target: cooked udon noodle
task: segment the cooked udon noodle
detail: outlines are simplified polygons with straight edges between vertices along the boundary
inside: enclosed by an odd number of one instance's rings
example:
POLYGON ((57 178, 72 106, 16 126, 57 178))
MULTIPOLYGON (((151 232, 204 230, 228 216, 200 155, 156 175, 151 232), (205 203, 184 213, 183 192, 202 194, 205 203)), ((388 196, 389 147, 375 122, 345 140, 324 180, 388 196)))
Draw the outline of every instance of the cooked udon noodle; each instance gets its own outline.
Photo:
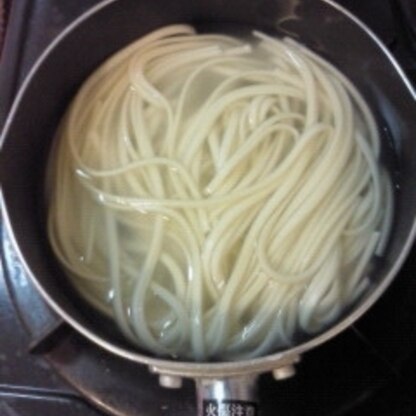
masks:
POLYGON ((164 27, 136 41, 106 61, 82 86, 60 127, 48 170, 48 232, 53 250, 79 292, 94 306, 115 320, 127 339, 153 353, 197 360, 250 358, 291 345, 298 334, 312 334, 323 329, 339 317, 344 308, 363 294, 370 284, 368 276, 372 256, 382 253, 388 237, 392 213, 392 192, 389 179, 379 163, 380 147, 378 132, 373 116, 357 90, 336 68, 291 39, 276 39, 255 31, 251 43, 225 35, 197 34, 187 25, 164 27))

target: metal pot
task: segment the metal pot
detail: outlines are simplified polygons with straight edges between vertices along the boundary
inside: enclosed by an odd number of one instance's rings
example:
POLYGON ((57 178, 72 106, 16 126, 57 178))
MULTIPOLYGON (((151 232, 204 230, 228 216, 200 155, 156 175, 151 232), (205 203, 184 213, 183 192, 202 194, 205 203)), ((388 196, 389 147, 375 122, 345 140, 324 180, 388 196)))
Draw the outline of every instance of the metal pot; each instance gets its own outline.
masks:
POLYGON ((200 415, 226 414, 228 405, 237 406, 242 415, 256 414, 255 393, 256 378, 261 372, 273 371, 276 379, 293 375, 293 366, 302 354, 336 335, 357 320, 380 296, 390 284, 410 249, 416 229, 416 137, 416 95, 401 69, 388 51, 369 29, 348 12, 330 0, 180 0, 174 2, 151 0, 105 0, 84 14, 58 36, 40 57, 23 84, 7 120, 1 139, 0 170, 2 209, 7 227, 26 271, 48 303, 58 314, 78 331, 101 347, 128 360, 148 366, 152 372, 159 374, 161 385, 173 388, 180 387, 182 376, 196 379, 200 415), (67 283, 48 246, 42 202, 45 165, 54 132, 67 105, 82 82, 103 60, 131 41, 158 27, 176 22, 189 22, 205 30, 225 27, 230 24, 256 28, 278 35, 291 35, 318 52, 339 67, 359 88, 375 114, 382 135, 386 164, 395 182, 395 216, 392 234, 384 257, 378 264, 368 293, 342 316, 332 327, 308 341, 289 349, 255 359, 235 362, 194 363, 157 358, 134 348, 125 341, 116 328, 82 301, 67 283))

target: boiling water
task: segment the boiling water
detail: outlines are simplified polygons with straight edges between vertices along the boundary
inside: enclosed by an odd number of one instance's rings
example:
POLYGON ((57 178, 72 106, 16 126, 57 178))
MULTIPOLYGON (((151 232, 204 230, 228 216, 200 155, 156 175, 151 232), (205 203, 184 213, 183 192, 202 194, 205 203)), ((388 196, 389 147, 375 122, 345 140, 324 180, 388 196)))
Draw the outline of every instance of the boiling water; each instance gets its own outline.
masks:
POLYGON ((392 215, 392 195, 389 177, 379 163, 379 137, 371 113, 354 88, 336 70, 297 44, 257 34, 255 39, 194 35, 187 26, 166 27, 114 56, 91 76, 77 95, 61 125, 49 167, 48 229, 51 245, 72 283, 90 304, 114 320, 128 340, 156 354, 196 360, 252 358, 294 344, 299 334, 315 334, 333 323, 347 307, 369 289, 369 264, 374 253, 381 254, 387 241, 392 215))

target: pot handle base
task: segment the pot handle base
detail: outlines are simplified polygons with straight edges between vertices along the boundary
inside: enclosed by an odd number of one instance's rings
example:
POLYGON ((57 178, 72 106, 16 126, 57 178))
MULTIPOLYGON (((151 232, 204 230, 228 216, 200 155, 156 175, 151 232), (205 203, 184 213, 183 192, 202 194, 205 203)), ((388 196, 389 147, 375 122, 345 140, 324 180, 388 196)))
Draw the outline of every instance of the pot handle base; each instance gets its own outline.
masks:
POLYGON ((258 374, 255 375, 230 377, 224 378, 202 378, 196 380, 196 385, 198 416, 259 416, 259 409, 257 397, 257 384, 258 374))

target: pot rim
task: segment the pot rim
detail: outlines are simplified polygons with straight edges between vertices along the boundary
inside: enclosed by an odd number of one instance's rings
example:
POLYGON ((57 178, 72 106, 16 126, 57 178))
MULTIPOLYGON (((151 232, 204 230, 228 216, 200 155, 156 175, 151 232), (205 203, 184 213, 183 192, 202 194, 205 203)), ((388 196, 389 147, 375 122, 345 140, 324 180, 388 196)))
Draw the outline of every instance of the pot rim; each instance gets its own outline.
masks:
MULTIPOLYGON (((416 232, 416 215, 413 221, 409 234, 398 257, 384 279, 380 282, 368 296, 366 300, 343 319, 320 334, 301 344, 288 349, 261 357, 239 361, 217 362, 204 362, 176 361, 148 356, 135 351, 114 345, 109 341, 89 330, 62 309, 37 279, 23 255, 14 234, 8 212, 7 203, 4 199, 0 183, 0 208, 5 226, 13 246, 26 273, 51 309, 74 329, 98 346, 118 356, 134 362, 146 365, 154 372, 178 376, 193 377, 222 377, 264 372, 296 362, 301 354, 327 341, 337 335, 351 325, 369 309, 390 285, 410 251, 416 232)), ((0 154, 11 127, 12 121, 17 113, 26 90, 39 69, 54 49, 59 47, 61 42, 73 31, 96 13, 121 0, 104 0, 86 11, 69 25, 49 44, 36 61, 25 78, 17 94, 5 123, 0 139, 0 154)), ((364 31, 369 38, 377 45, 388 59, 416 102, 416 93, 410 81, 392 54, 372 30, 353 14, 333 0, 318 0, 337 10, 356 25, 358 29, 364 31)))

